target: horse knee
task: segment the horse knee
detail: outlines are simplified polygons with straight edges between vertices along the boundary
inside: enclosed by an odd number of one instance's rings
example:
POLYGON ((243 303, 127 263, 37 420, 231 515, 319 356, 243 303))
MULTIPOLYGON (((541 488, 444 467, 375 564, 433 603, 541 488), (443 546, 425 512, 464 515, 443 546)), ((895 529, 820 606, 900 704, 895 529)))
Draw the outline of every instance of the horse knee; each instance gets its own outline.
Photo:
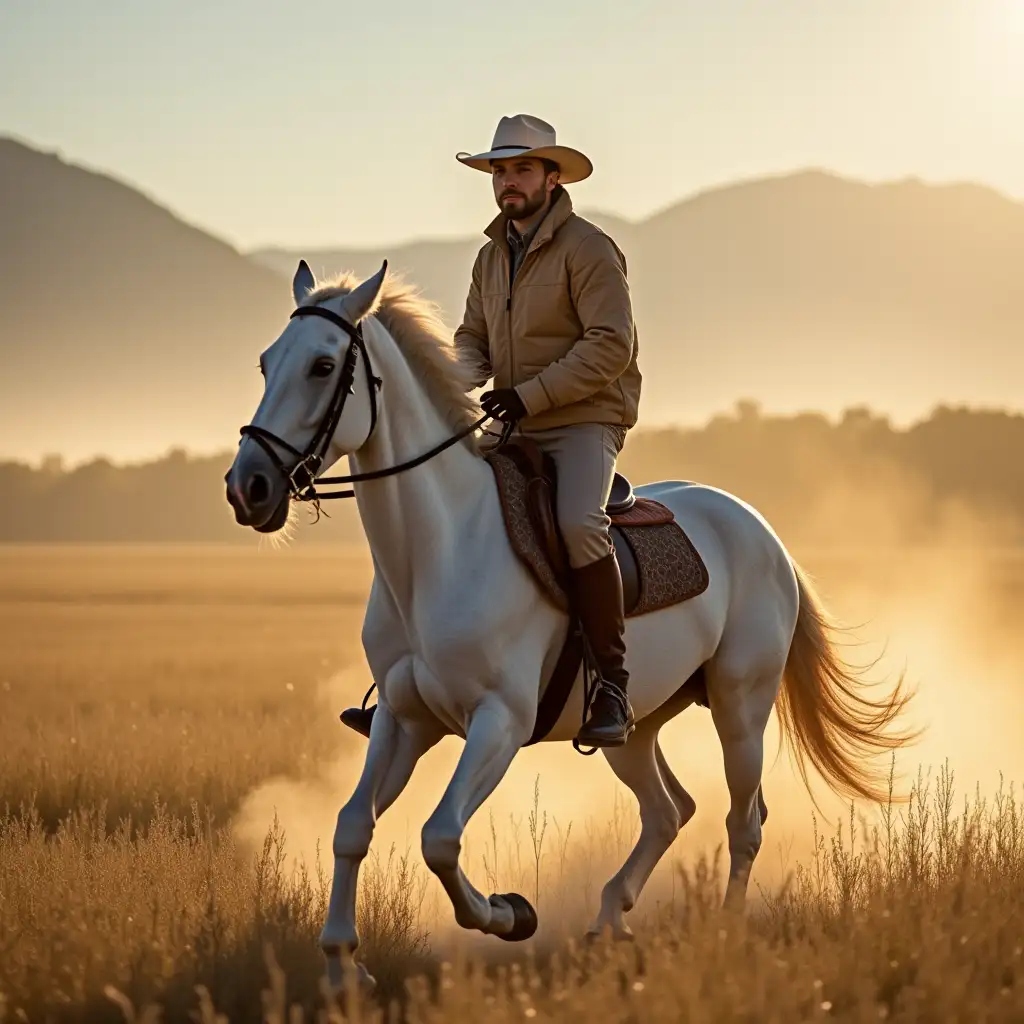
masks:
POLYGON ((455 870, 458 866, 461 849, 462 830, 452 823, 431 819, 424 824, 421 834, 421 847, 424 860, 430 870, 436 874, 441 872, 455 870))
POLYGON ((362 808, 346 804, 338 814, 333 843, 334 858, 360 860, 367 855, 373 835, 373 821, 372 814, 366 813, 362 808))

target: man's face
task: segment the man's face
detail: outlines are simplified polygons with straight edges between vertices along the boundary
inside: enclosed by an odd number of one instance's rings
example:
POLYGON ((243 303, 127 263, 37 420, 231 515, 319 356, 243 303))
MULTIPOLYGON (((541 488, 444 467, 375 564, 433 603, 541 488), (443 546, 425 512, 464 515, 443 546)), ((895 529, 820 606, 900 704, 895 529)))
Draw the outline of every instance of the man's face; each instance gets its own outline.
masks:
POLYGON ((557 183, 557 173, 546 174, 543 163, 539 159, 526 158, 505 161, 499 160, 492 162, 492 179, 495 197, 501 211, 510 219, 516 221, 527 220, 542 209, 557 183))

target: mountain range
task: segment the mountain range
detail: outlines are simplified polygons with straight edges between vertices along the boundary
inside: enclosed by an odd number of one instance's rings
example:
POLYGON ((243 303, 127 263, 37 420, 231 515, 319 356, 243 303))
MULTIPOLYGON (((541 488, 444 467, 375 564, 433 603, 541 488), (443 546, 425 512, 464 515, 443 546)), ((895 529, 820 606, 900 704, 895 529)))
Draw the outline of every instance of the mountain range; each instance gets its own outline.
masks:
POLYGON ((233 446, 239 428, 251 415, 263 388, 256 367, 260 350, 276 336, 292 307, 288 287, 275 272, 258 265, 212 235, 188 224, 134 188, 10 140, 0 140, 0 366, 0 456, 38 457, 48 451, 79 459, 98 452, 121 458, 142 458, 178 445, 202 451, 233 446))
MULTIPOLYGON (((922 415, 938 403, 1021 407, 1024 352, 1024 205, 978 184, 933 185, 914 180, 871 185, 816 170, 731 184, 695 195, 639 223, 580 210, 613 235, 627 256, 644 378, 640 425, 699 422, 745 398, 782 412, 814 408, 831 414, 853 405, 868 405, 903 420, 922 415)), ((483 235, 454 241, 420 241, 378 250, 266 250, 245 254, 181 218, 135 188, 14 140, 0 138, 0 457, 36 458, 48 451, 79 459, 98 452, 120 459, 148 457, 175 445, 206 452, 232 447, 260 397, 257 355, 279 332, 291 307, 289 279, 300 257, 316 271, 371 273, 384 257, 438 303, 453 329, 461 315, 472 262, 483 235)))

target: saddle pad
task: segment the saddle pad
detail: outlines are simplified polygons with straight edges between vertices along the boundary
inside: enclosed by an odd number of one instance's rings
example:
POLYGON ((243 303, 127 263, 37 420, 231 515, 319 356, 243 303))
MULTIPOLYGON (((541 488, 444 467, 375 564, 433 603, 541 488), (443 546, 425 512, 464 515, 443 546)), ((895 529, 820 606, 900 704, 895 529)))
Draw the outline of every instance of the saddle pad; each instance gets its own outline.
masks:
POLYGON ((506 529, 512 548, 536 579, 546 594, 561 611, 569 611, 567 598, 545 551, 543 542, 537 535, 530 518, 527 501, 527 481, 513 460, 499 452, 492 452, 486 456, 496 479, 506 529))
POLYGON ((656 526, 612 526, 622 533, 633 552, 637 563, 640 580, 640 597, 636 607, 627 613, 627 618, 632 618, 683 602, 704 593, 709 583, 709 576, 706 566, 687 535, 677 521, 673 520, 656 526))
MULTIPOLYGON (((640 577, 640 597, 637 606, 627 613, 629 619, 697 597, 708 587, 709 577, 705 564, 689 539, 668 508, 653 500, 638 498, 632 510, 617 518, 612 528, 621 533, 635 557, 640 577), (631 519, 637 504, 641 506, 637 520, 631 519), (637 525, 646 519, 660 525, 637 525), (620 525, 624 521, 635 525, 620 525)), ((549 599, 561 610, 568 611, 568 601, 561 583, 547 556, 543 542, 536 534, 528 511, 526 479, 513 461, 499 452, 491 452, 487 457, 496 478, 507 532, 513 549, 534 576, 549 599)))

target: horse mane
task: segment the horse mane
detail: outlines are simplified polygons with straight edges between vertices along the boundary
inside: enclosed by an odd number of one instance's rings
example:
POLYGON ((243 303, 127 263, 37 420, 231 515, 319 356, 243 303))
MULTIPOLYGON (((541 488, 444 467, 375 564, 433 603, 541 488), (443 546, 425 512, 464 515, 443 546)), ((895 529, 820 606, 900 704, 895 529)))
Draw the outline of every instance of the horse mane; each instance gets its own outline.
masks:
MULTIPOLYGON (((475 422, 481 414, 479 403, 468 394, 474 383, 474 371, 461 357, 435 303, 425 298, 416 287, 389 273, 384 282, 373 314, 387 330, 426 389, 428 396, 451 429, 457 432, 475 422)), ((349 294, 361 282, 354 275, 344 272, 318 286, 306 296, 304 304, 313 305, 349 294)), ((466 441, 473 444, 473 434, 466 441)))

